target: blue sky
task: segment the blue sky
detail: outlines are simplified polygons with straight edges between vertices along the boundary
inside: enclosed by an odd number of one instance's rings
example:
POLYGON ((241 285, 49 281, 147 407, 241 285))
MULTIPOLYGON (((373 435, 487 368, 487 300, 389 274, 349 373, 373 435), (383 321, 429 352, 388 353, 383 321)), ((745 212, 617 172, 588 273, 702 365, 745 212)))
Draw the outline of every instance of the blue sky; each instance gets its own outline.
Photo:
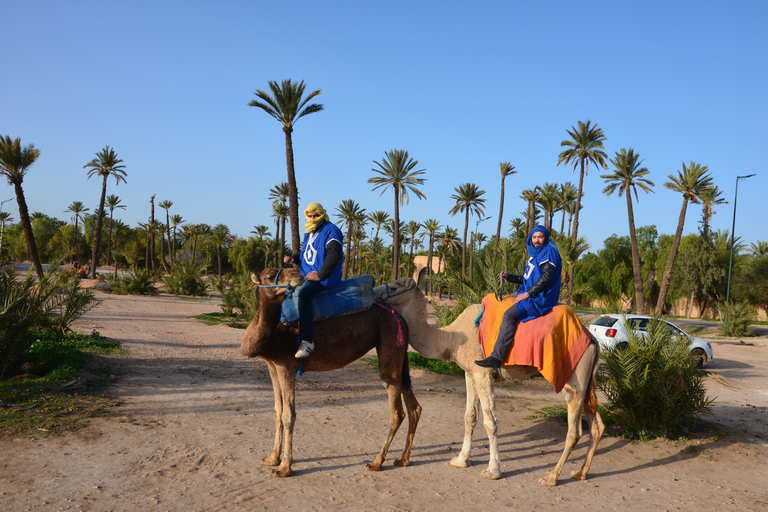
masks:
MULTIPOLYGON (((667 178, 692 161, 708 166, 727 203, 716 208, 712 228, 731 230, 736 175, 758 174, 739 184, 736 232, 747 243, 768 239, 764 201, 768 174, 757 158, 766 138, 768 64, 768 3, 762 1, 524 2, 143 2, 28 1, 4 4, 2 41, 5 69, 0 85, 0 133, 35 145, 42 154, 23 182, 29 209, 67 220, 66 207, 77 199, 95 211, 102 183, 86 177, 84 165, 109 144, 126 165, 127 184, 109 182, 108 193, 120 196, 128 208, 115 216, 133 226, 149 217, 149 196, 173 201, 171 212, 192 223, 225 224, 244 237, 259 223, 274 227, 267 190, 286 179, 283 131, 277 121, 248 104, 257 89, 268 89, 268 80, 305 80, 308 90, 322 89, 323 111, 298 120, 293 136, 297 178, 302 205, 319 200, 332 214, 343 199, 353 199, 367 210, 393 211, 392 192, 373 191, 367 182, 377 161, 393 148, 407 150, 425 172, 424 201, 415 197, 400 211, 403 221, 434 219, 462 231, 463 215, 449 216, 454 188, 471 181, 485 191, 487 220, 479 224, 479 232, 495 234, 499 205, 500 161, 510 161, 518 172, 507 179, 503 233, 526 206, 519 192, 547 182, 579 181, 571 167, 555 166, 567 129, 588 118, 605 131, 608 156, 630 146, 641 155, 656 187, 634 206, 637 226, 655 224, 660 233, 674 234, 683 196, 662 187, 667 178)), ((610 234, 628 235, 625 199, 603 194, 602 170, 589 169, 579 229, 595 252, 610 234)), ((696 232, 701 209, 695 205, 689 208, 684 232, 696 232)), ((1 182, 0 201, 14 197, 12 186, 1 182)), ((4 206, 19 220, 15 200, 4 206)))

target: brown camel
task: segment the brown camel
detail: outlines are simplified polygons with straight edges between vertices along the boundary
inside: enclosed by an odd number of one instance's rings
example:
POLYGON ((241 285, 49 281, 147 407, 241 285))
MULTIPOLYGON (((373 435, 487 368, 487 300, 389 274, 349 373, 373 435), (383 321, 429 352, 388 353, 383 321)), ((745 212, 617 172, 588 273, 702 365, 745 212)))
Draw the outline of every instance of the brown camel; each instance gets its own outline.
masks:
MULTIPOLYGON (((302 359, 303 371, 327 371, 341 368, 358 359, 375 347, 378 357, 378 373, 388 393, 391 414, 388 434, 379 454, 366 468, 375 472, 381 469, 391 442, 405 416, 401 400, 405 402, 409 423, 407 441, 401 456, 393 464, 407 467, 414 436, 422 410, 411 388, 407 353, 407 342, 398 347, 398 324, 391 310, 375 304, 370 310, 350 315, 315 322, 315 338, 318 342, 310 356, 302 359)), ((300 361, 294 357, 298 329, 280 322, 281 305, 286 296, 287 286, 299 286, 304 279, 297 270, 268 268, 250 277, 257 286, 259 303, 258 313, 251 322, 241 340, 241 353, 248 357, 260 357, 267 362, 274 392, 276 432, 273 451, 261 462, 266 465, 279 466, 272 472, 280 477, 291 476, 293 427, 295 420, 295 380, 300 361)))
MULTIPOLYGON (((410 345, 425 357, 456 362, 465 372, 467 402, 464 418, 465 432, 463 445, 460 454, 451 460, 451 465, 458 467, 468 467, 473 431, 477 421, 478 403, 482 407, 485 427, 489 440, 490 459, 488 467, 482 474, 487 479, 497 479, 501 477, 497 437, 498 423, 493 393, 493 370, 477 366, 473 361, 484 358, 481 345, 477 341, 477 328, 474 322, 480 312, 481 304, 470 305, 450 326, 438 329, 428 326, 425 297, 412 278, 405 277, 374 289, 374 295, 377 299, 384 300, 405 318, 410 330, 410 345)), ((563 453, 555 468, 538 483, 549 486, 555 486, 563 466, 582 434, 581 415, 583 410, 588 422, 590 442, 584 463, 580 470, 572 473, 572 478, 585 480, 598 444, 604 430, 603 422, 597 410, 595 374, 599 363, 599 352, 595 343, 590 343, 572 373, 563 390, 568 410, 568 430, 563 453)), ((502 367, 502 373, 505 378, 519 378, 537 374, 538 370, 532 366, 511 365, 502 367)))

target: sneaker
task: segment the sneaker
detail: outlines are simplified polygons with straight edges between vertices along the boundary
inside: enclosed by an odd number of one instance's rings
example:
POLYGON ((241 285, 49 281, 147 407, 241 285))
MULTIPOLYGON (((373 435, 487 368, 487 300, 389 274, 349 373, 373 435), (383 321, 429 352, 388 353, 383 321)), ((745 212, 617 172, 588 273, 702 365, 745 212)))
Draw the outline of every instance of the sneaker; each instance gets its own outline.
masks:
POLYGON ((294 357, 299 359, 304 358, 310 355, 314 348, 314 344, 312 341, 302 340, 301 344, 294 357))
POLYGON ((498 369, 501 365, 501 361, 491 356, 481 360, 475 360, 475 364, 482 367, 498 369))

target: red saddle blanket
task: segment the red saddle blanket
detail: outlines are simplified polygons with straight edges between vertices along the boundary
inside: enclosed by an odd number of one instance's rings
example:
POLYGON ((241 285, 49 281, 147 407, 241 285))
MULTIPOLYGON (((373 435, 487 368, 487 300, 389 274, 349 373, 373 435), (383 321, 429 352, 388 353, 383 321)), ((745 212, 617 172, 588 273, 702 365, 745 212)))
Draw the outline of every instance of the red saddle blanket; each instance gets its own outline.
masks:
MULTIPOLYGON (((503 364, 533 366, 555 387, 556 392, 560 392, 591 341, 591 336, 570 306, 558 304, 553 310, 538 318, 519 324, 515 335, 513 347, 503 364)), ((509 295, 500 302, 494 294, 489 294, 482 300, 483 310, 478 332, 478 342, 482 344, 484 355, 489 356, 493 350, 501 325, 503 313, 514 304, 515 298, 509 295)))

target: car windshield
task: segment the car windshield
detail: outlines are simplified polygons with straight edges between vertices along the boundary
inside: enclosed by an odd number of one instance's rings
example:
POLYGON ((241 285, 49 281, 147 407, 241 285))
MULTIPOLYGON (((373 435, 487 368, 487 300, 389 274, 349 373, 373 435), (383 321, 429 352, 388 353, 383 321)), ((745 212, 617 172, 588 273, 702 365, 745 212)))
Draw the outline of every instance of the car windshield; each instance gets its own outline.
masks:
POLYGON ((610 327, 614 325, 616 323, 617 319, 612 317, 606 316, 601 316, 594 322, 594 326, 595 325, 606 327, 610 327))

